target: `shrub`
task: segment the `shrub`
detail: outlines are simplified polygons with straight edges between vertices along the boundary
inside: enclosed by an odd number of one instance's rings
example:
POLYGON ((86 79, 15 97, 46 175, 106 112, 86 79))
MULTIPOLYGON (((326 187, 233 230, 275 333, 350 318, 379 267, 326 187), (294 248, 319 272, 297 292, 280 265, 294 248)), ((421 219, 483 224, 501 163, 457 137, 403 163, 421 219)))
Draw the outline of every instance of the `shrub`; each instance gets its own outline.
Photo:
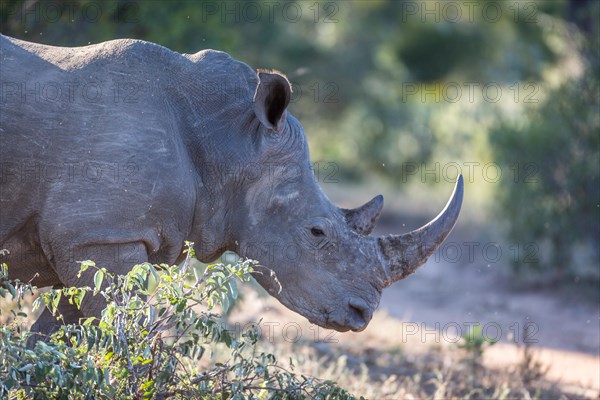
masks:
MULTIPOLYGON (((596 284, 600 278, 597 267, 600 256, 597 245, 600 238, 600 228, 598 224, 600 191, 600 119, 597 111, 600 106, 600 81, 597 76, 600 64, 597 52, 591 50, 583 60, 585 69, 580 77, 569 80, 549 92, 545 102, 528 106, 528 121, 524 124, 505 122, 491 132, 491 144, 496 159, 502 169, 510 173, 503 174, 498 194, 499 212, 510 221, 509 235, 512 240, 524 244, 535 244, 535 252, 526 250, 526 257, 515 262, 514 268, 519 272, 532 268, 561 281, 565 274, 588 278, 596 284), (577 264, 577 255, 588 253, 589 257, 583 257, 584 261, 577 264), (545 259, 537 260, 538 255, 546 254, 545 259)), ((586 42, 590 49, 599 47, 597 38, 586 42)))
POLYGON ((86 296, 103 296, 107 303, 100 319, 89 318, 76 325, 64 325, 55 333, 30 348, 26 345, 32 334, 19 326, 19 318, 24 317, 20 302, 25 293, 34 291, 31 285, 9 281, 6 263, 0 266, 0 297, 17 299, 17 312, 13 311, 15 321, 0 328, 0 398, 115 399, 213 398, 238 399, 354 398, 332 382, 293 373, 293 363, 288 371, 279 364, 274 355, 258 352, 255 346, 259 337, 259 325, 255 325, 237 337, 231 334, 216 307, 224 309, 237 298, 236 278, 243 283, 249 280, 255 261, 242 259, 236 265, 210 264, 202 271, 189 265, 194 252, 188 243, 186 261, 180 266, 144 264, 135 265, 127 275, 117 277, 90 261, 81 262, 81 271, 95 268, 94 287, 64 288, 43 293, 36 301, 37 306, 44 304, 60 319, 58 304, 61 297, 78 306, 86 296), (223 360, 214 360, 218 346, 226 349, 227 357, 223 360), (213 357, 206 355, 209 349, 213 357))

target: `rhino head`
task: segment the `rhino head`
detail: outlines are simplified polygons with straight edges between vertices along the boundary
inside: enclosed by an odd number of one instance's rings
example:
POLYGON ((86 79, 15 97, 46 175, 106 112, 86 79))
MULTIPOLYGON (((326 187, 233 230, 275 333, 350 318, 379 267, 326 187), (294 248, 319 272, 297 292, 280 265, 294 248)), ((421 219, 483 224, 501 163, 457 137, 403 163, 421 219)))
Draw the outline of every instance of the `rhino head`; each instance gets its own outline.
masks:
POLYGON ((306 317, 309 321, 323 327, 340 331, 361 331, 365 329, 379 303, 383 289, 413 273, 438 247, 453 228, 460 211, 463 193, 463 181, 460 175, 451 198, 443 211, 433 220, 417 230, 404 234, 379 237, 370 236, 383 206, 383 198, 380 194, 364 205, 352 210, 336 207, 320 189, 311 167, 306 139, 302 126, 287 110, 292 91, 289 81, 279 73, 259 72, 257 84, 253 99, 253 117, 258 139, 254 140, 260 165, 270 173, 264 173, 237 193, 234 234, 231 239, 235 251, 240 255, 258 260, 261 264, 256 269, 255 278, 267 291, 287 307, 306 317))

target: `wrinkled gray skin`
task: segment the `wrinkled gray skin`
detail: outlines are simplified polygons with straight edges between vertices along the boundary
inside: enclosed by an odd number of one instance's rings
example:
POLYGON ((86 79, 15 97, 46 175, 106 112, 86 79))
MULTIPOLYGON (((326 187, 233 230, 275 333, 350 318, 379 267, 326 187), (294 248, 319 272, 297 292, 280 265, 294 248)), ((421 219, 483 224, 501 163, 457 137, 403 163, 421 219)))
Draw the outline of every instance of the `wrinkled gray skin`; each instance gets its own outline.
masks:
MULTIPOLYGON (((408 234, 379 237, 369 236, 384 203, 381 195, 354 211, 341 209, 332 204, 319 187, 311 170, 306 139, 300 123, 286 111, 292 89, 285 77, 277 73, 255 71, 222 52, 207 50, 191 55, 179 54, 157 45, 137 40, 117 40, 80 48, 51 47, 0 36, 1 83, 0 146, 0 247, 11 251, 6 259, 11 277, 40 286, 91 285, 92 271, 78 278, 79 260, 92 259, 115 273, 124 274, 135 263, 147 261, 173 263, 180 261, 185 239, 195 242, 198 259, 208 263, 228 249, 262 262, 255 277, 268 292, 315 324, 340 331, 364 330, 379 302, 382 289, 410 274, 429 257, 454 226, 462 200, 463 185, 461 177, 445 210, 432 223, 408 234)), ((97 297, 84 299, 81 312, 64 302, 59 306, 68 323, 84 316, 98 316, 103 304, 97 297)), ((47 310, 36 323, 34 330, 48 332, 56 328, 47 310)))

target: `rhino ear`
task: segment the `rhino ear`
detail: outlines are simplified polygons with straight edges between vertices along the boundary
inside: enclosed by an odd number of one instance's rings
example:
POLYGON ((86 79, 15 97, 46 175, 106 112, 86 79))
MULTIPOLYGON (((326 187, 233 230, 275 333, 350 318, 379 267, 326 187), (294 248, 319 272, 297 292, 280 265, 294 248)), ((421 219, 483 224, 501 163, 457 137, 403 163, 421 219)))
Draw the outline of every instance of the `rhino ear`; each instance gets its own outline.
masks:
POLYGON ((258 75, 259 81, 254 98, 254 110, 257 117, 264 126, 275 131, 279 130, 285 120, 286 109, 290 101, 292 91, 290 83, 284 75, 276 72, 270 72, 259 70, 258 75))
POLYGON ((347 223, 351 229, 361 235, 366 236, 370 234, 374 228, 383 206, 383 195, 378 195, 367 203, 358 208, 352 209, 341 209, 344 213, 347 223))

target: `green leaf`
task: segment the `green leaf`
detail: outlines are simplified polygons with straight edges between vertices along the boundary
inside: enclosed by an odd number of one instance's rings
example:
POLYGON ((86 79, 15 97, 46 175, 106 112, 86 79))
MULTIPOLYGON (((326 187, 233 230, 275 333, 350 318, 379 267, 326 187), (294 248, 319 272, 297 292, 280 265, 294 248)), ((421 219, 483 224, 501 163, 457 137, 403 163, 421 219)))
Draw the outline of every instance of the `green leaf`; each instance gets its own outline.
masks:
POLYGON ((37 298, 36 298, 33 303, 32 306, 32 310, 34 311, 38 309, 41 306, 42 302, 42 298, 41 296, 37 298))
POLYGON ((15 289, 13 285, 9 282, 5 284, 8 288, 9 292, 10 292, 13 299, 17 297, 17 294, 15 289))
POLYGON ((90 260, 87 260, 83 261, 78 261, 80 264, 80 270, 77 276, 81 278, 81 274, 86 271, 89 267, 94 267, 96 266, 95 262, 94 262, 90 260))
POLYGON ((182 312, 185 308, 187 304, 187 299, 181 299, 178 303, 176 308, 176 312, 178 313, 182 312))
POLYGON ((94 294, 98 293, 100 291, 102 283, 104 279, 104 269, 100 269, 98 270, 97 270, 94 276, 94 294))
POLYGON ((228 283, 228 285, 230 290, 231 296, 233 299, 237 299, 239 294, 238 292, 237 283, 233 280, 228 283))
POLYGON ((81 304, 86 293, 86 291, 84 290, 80 290, 76 293, 75 298, 75 302, 77 307, 80 308, 81 306, 81 304))
POLYGON ((19 372, 25 372, 33 368, 35 366, 32 364, 28 364, 18 369, 19 372))
POLYGON ((57 291, 53 293, 51 303, 51 310, 53 314, 57 310, 60 299, 61 299, 62 293, 61 291, 57 291))
POLYGON ((160 278, 158 273, 156 269, 153 264, 148 264, 149 268, 150 271, 153 277, 157 283, 160 281, 160 278))
POLYGON ((156 308, 152 305, 148 307, 147 312, 147 325, 151 325, 155 322, 156 318, 156 308))

